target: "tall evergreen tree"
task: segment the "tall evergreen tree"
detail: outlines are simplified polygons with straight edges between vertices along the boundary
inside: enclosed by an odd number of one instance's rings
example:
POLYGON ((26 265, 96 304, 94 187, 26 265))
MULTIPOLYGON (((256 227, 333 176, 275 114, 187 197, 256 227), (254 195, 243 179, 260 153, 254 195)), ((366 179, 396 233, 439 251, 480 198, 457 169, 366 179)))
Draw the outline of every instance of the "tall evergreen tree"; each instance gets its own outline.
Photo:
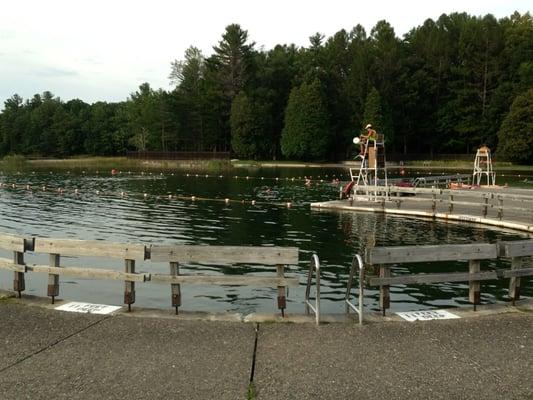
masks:
POLYGON ((321 90, 321 86, 318 80, 315 80, 311 83, 303 83, 299 88, 293 88, 290 95, 285 114, 285 125, 282 133, 281 144, 282 154, 286 157, 307 160, 323 160, 329 152, 330 140, 327 111, 321 90))
POLYGON ((503 121, 498 134, 499 141, 497 153, 498 158, 516 162, 526 163, 530 164, 533 163, 533 89, 529 89, 528 91, 516 97, 513 102, 509 112, 503 121))

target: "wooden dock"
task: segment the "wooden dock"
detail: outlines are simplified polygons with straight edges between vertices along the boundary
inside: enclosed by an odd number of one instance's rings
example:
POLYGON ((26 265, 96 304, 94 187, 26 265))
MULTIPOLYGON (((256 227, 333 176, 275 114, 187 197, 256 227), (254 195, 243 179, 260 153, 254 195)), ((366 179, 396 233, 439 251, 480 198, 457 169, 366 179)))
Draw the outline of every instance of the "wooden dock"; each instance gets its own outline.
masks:
POLYGON ((397 187, 393 186, 369 186, 363 189, 359 188, 357 193, 349 199, 312 203, 310 208, 321 210, 340 210, 366 212, 373 212, 436 219, 440 219, 483 224, 529 232, 533 232, 533 190, 508 188, 449 189, 397 187))

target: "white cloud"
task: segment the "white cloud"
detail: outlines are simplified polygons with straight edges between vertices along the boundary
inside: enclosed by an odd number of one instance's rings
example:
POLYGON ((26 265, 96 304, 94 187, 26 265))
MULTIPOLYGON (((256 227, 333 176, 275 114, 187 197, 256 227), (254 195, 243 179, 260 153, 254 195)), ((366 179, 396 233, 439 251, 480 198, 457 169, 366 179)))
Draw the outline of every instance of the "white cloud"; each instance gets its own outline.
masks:
POLYGON ((231 23, 238 23, 249 32, 250 39, 268 50, 277 44, 292 43, 301 46, 307 46, 309 36, 318 31, 329 37, 342 28, 349 30, 360 22, 368 32, 381 18, 390 21, 399 37, 428 18, 436 19, 443 13, 463 11, 476 15, 492 13, 497 17, 509 16, 514 10, 525 12, 529 9, 525 1, 515 0, 505 2, 490 0, 432 2, 415 0, 399 2, 376 0, 369 2, 341 0, 320 1, 316 0, 272 0, 265 2, 238 0, 199 0, 195 2, 122 0, 66 1, 25 0, 24 2, 4 2, 0 16, 0 103, 16 92, 26 98, 44 90, 49 90, 65 99, 77 97, 89 102, 100 100, 111 101, 123 100, 145 80, 156 88, 167 88, 171 60, 182 58, 185 49, 191 45, 198 47, 207 55, 212 54, 212 46, 217 44, 226 26, 231 23))

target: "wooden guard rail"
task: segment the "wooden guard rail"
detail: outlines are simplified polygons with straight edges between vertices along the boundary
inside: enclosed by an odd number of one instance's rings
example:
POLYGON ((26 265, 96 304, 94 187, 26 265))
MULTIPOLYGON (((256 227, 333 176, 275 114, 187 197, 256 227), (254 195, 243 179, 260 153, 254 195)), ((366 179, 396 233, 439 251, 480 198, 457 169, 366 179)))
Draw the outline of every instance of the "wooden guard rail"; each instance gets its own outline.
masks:
POLYGON ((380 276, 366 276, 366 283, 370 286, 379 286, 380 290, 379 303, 384 316, 390 305, 390 285, 409 284, 426 284, 444 282, 469 282, 469 300, 474 306, 474 311, 480 302, 480 282, 485 280, 510 279, 509 297, 514 303, 520 296, 520 277, 533 276, 533 267, 524 268, 524 263, 527 257, 533 256, 533 240, 523 240, 525 241, 501 242, 494 244, 476 244, 378 247, 368 249, 365 253, 365 263, 378 268, 380 276), (437 273, 423 273, 395 276, 391 276, 391 267, 395 264, 402 264, 424 262, 442 262, 445 261, 467 261, 469 266, 469 272, 437 273), (486 271, 481 271, 481 261, 495 259, 500 257, 511 258, 511 269, 501 269, 486 271))
POLYGON ((171 284, 171 303, 177 314, 181 301, 181 284, 212 285, 245 285, 277 287, 278 293, 277 304, 283 316, 286 306, 287 286, 299 286, 299 277, 285 277, 285 266, 298 264, 298 248, 283 247, 213 246, 157 246, 147 247, 143 245, 82 240, 35 238, 25 238, 12 235, 0 234, 0 249, 13 252, 13 259, 0 258, 0 269, 10 270, 14 272, 14 282, 13 287, 20 297, 25 288, 25 272, 48 273, 47 295, 54 301, 59 294, 59 275, 89 279, 120 280, 125 281, 124 302, 130 310, 135 301, 135 282, 147 282, 171 284), (251 276, 179 275, 179 263, 194 264, 198 263, 219 265, 254 264, 272 266, 276 266, 276 277, 251 276), (124 260, 124 272, 87 266, 81 267, 72 267, 63 265, 61 256, 76 256, 101 257, 124 260), (170 274, 136 273, 136 261, 148 259, 154 262, 169 262, 170 274), (44 253, 49 254, 49 265, 27 265, 24 260, 24 252, 44 253))
POLYGON ((475 208, 479 208, 483 217, 487 216, 489 209, 493 209, 497 211, 497 218, 502 221, 505 211, 525 214, 529 214, 529 219, 533 218, 533 196, 525 194, 519 194, 481 191, 475 190, 458 190, 431 188, 418 188, 387 186, 360 186, 354 189, 354 195, 372 196, 372 198, 378 198, 381 202, 382 207, 385 207, 385 201, 393 201, 399 209, 403 201, 426 203, 434 213, 438 204, 445 204, 449 213, 453 212, 455 206, 470 206, 475 208), (407 197, 403 198, 398 196, 405 195, 418 195, 422 195, 418 197, 407 197))

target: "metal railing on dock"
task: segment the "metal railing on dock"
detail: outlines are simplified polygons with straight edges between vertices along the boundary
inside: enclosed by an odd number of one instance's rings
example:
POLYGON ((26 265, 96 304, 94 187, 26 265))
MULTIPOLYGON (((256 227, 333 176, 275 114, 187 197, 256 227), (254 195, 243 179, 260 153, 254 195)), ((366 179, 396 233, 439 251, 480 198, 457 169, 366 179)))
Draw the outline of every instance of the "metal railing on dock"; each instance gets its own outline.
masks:
POLYGON ((306 313, 309 314, 311 309, 314 313, 317 326, 320 322, 320 262, 318 256, 315 254, 313 254, 310 262, 309 267, 307 283, 304 302, 306 306, 306 313), (315 284, 316 288, 315 301, 315 305, 311 304, 310 297, 313 273, 315 273, 315 284))

